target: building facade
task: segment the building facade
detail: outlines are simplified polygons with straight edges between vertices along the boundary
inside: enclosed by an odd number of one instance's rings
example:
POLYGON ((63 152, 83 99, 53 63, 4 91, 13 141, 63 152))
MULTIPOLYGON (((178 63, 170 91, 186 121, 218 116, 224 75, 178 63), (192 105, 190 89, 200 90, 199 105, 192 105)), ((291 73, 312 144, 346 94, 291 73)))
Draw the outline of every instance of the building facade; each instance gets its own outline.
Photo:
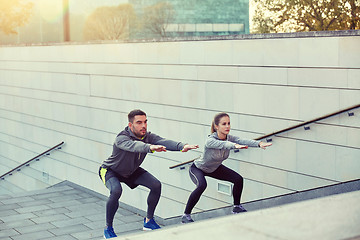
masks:
MULTIPOLYGON (((165 2, 168 3, 173 9, 173 17, 166 23, 165 30, 166 37, 197 36, 232 35, 249 33, 249 0, 224 0, 220 1, 214 0, 169 0, 165 2)), ((144 17, 145 9, 160 3, 164 3, 162 0, 129 0, 129 3, 133 5, 138 18, 144 17)), ((139 31, 134 35, 139 38, 159 37, 159 34, 155 33, 148 28, 145 27, 142 31, 139 31)))

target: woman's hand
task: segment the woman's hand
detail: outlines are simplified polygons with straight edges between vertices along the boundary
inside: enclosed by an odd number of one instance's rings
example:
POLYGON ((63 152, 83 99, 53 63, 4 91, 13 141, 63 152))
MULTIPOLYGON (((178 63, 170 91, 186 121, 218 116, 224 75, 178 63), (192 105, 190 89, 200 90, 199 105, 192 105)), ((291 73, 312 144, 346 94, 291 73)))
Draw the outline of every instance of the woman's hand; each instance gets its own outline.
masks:
POLYGON ((266 148, 272 145, 272 143, 270 143, 260 142, 259 145, 259 147, 265 150, 266 148))
POLYGON ((246 145, 235 144, 235 148, 238 149, 246 149, 249 147, 246 145))

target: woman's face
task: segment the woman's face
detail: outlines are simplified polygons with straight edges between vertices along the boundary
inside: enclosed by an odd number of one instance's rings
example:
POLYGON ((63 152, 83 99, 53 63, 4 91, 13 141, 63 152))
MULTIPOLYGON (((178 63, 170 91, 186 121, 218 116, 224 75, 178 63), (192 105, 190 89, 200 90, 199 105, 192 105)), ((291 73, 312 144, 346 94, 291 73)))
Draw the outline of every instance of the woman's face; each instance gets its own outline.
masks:
POLYGON ((217 130, 218 135, 219 137, 228 135, 230 131, 230 118, 227 116, 223 116, 225 117, 220 118, 219 124, 217 125, 215 125, 217 130))

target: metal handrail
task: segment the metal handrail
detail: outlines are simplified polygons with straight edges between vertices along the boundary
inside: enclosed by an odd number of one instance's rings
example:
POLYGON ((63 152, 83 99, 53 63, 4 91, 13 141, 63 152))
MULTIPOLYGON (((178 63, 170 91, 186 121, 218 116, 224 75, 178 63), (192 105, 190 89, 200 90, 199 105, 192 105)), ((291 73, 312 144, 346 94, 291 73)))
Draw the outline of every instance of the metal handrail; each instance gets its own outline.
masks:
POLYGON ((182 163, 172 166, 169 167, 169 169, 171 169, 181 166, 188 164, 194 161, 199 158, 200 158, 200 156, 196 158, 182 163))
POLYGON ((329 114, 323 116, 315 119, 304 122, 305 123, 298 124, 294 126, 268 134, 261 137, 254 139, 257 140, 264 139, 274 135, 286 132, 294 129, 300 127, 311 124, 312 123, 326 119, 342 113, 347 112, 360 107, 360 104, 353 106, 336 112, 329 114))
POLYGON ((23 163, 16 167, 4 174, 0 176, 0 179, 2 179, 7 175, 17 170, 18 168, 19 170, 22 166, 27 165, 34 160, 35 160, 44 155, 57 148, 60 149, 62 148, 60 146, 64 144, 64 142, 60 142, 62 143, 58 144, 55 146, 38 155, 31 159, 23 163))
MULTIPOLYGON (((298 124, 291 127, 286 128, 260 137, 253 139, 255 140, 259 140, 268 138, 272 136, 286 132, 300 127, 308 125, 312 123, 326 119, 345 112, 348 112, 355 109, 360 107, 360 104, 358 104, 339 111, 328 114, 321 117, 310 120, 303 123, 298 124)), ((173 166, 171 166, 168 168, 171 169, 185 165, 190 163, 199 158, 200 157, 193 159, 173 166)), ((350 116, 351 116, 350 112, 349 115, 350 116)))

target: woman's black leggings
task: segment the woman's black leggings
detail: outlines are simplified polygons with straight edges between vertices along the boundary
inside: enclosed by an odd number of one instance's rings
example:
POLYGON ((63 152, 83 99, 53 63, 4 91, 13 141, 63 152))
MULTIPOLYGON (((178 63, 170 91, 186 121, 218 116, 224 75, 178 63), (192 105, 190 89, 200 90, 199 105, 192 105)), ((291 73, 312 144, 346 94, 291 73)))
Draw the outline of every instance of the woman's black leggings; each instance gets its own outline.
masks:
MULTIPOLYGON (((147 212, 147 218, 149 219, 153 218, 155 209, 158 203, 161 193, 161 182, 148 172, 145 172, 138 177, 134 182, 134 184, 144 186, 150 189, 150 192, 147 199, 147 203, 148 207, 147 212)), ((119 206, 119 199, 122 193, 122 187, 117 177, 112 177, 106 181, 105 185, 110 191, 110 195, 107 202, 106 207, 106 222, 107 226, 112 226, 114 217, 117 210, 119 206)))
POLYGON ((230 182, 234 184, 233 189, 233 197, 234 205, 239 205, 242 192, 243 188, 243 177, 236 172, 228 168, 221 164, 214 172, 210 173, 206 173, 196 167, 193 163, 189 170, 189 174, 192 181, 196 184, 196 188, 191 194, 188 200, 185 210, 184 214, 191 214, 191 212, 199 200, 202 194, 205 190, 207 186, 207 181, 206 183, 205 175, 213 178, 230 182))

